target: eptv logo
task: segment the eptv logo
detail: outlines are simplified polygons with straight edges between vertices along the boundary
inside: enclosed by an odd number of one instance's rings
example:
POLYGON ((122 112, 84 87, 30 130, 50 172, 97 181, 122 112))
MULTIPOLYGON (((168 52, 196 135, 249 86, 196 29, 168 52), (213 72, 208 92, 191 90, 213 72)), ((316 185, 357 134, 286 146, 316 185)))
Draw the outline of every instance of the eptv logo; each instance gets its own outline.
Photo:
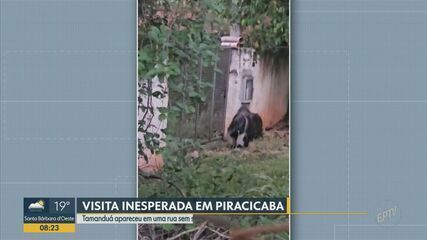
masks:
POLYGON ((389 225, 392 224, 397 224, 400 222, 401 216, 401 209, 398 204, 395 201, 387 200, 379 204, 375 211, 375 215, 377 224, 389 225))
POLYGON ((392 207, 394 208, 387 209, 377 214, 377 223, 383 223, 387 220, 389 220, 394 217, 396 216, 397 212, 397 206, 392 207))

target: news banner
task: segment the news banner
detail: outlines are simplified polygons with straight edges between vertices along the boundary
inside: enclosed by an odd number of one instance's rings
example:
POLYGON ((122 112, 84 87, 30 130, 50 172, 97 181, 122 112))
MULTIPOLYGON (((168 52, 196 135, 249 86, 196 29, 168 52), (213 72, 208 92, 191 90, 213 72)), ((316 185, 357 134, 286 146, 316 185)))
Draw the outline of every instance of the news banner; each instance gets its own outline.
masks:
POLYGON ((193 216, 202 215, 256 215, 258 214, 285 215, 290 213, 290 198, 184 198, 151 198, 147 199, 135 198, 24 198, 23 206, 24 204, 23 228, 24 232, 50 232, 54 233, 67 232, 75 232, 78 224, 193 224, 193 216))

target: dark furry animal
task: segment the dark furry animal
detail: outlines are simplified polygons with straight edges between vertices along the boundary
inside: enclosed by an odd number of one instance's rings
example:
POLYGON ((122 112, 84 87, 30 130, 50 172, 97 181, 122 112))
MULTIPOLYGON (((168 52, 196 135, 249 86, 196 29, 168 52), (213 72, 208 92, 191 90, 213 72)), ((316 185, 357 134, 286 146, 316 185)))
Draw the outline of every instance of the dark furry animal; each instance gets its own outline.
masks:
POLYGON ((257 138, 262 137, 263 132, 262 121, 261 117, 258 114, 250 112, 246 106, 242 106, 238 111, 234 117, 227 131, 228 135, 232 140, 233 147, 247 147, 249 144, 249 142, 257 138))

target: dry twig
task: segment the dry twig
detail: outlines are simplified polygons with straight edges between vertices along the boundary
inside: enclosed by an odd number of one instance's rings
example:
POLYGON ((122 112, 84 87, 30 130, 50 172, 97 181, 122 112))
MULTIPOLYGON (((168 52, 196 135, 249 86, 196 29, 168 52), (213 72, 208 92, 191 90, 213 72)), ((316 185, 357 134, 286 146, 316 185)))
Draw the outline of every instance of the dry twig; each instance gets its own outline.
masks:
POLYGON ((226 239, 230 239, 230 237, 212 228, 208 227, 209 230, 226 239))
POLYGON ((236 240, 244 240, 251 239, 257 235, 260 234, 278 233, 283 232, 289 232, 289 226, 288 222, 283 224, 274 225, 266 226, 257 226, 244 229, 236 229, 231 231, 231 239, 236 240))
POLYGON ((172 237, 166 239, 169 240, 180 239, 180 237, 189 233, 193 232, 197 230, 199 230, 200 226, 198 227, 193 229, 187 230, 183 232, 182 232, 179 234, 172 237))
POLYGON ((199 226, 199 230, 197 231, 193 237, 193 240, 197 240, 206 228, 207 222, 206 220, 205 222, 204 222, 199 226))

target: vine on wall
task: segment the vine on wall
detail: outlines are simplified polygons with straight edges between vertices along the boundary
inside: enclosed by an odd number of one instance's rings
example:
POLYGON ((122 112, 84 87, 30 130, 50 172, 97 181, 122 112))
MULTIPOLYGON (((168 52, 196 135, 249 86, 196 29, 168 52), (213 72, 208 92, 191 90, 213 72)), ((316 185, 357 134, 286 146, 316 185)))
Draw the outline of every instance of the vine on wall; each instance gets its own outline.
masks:
POLYGON ((266 53, 270 54, 280 50, 281 48, 288 47, 289 43, 289 0, 273 0, 269 1, 261 0, 222 0, 221 16, 228 19, 229 23, 236 23, 240 25, 242 29, 243 46, 253 48, 258 54, 262 54, 266 53))
POLYGON ((139 140, 139 152, 141 156, 147 157, 142 149, 149 149, 153 154, 161 149, 161 141, 181 141, 181 139, 173 139, 180 136, 180 128, 177 124, 179 120, 196 113, 200 104, 206 101, 207 90, 211 87, 211 79, 202 79, 202 72, 204 68, 213 67, 218 59, 217 51, 219 46, 219 31, 214 29, 220 20, 208 1, 184 1, 143 1, 140 6, 138 64, 140 94, 138 107, 143 116, 139 121, 139 131, 143 133, 143 138, 139 140), (160 134, 148 131, 151 124, 151 117, 155 111, 152 98, 163 99, 167 94, 169 98, 169 106, 156 108, 160 113, 159 119, 168 119, 167 139, 161 139, 160 134), (159 88, 154 92, 153 84, 158 81, 162 83, 167 82, 167 89, 159 88), (142 96, 147 99, 144 102, 142 96))

